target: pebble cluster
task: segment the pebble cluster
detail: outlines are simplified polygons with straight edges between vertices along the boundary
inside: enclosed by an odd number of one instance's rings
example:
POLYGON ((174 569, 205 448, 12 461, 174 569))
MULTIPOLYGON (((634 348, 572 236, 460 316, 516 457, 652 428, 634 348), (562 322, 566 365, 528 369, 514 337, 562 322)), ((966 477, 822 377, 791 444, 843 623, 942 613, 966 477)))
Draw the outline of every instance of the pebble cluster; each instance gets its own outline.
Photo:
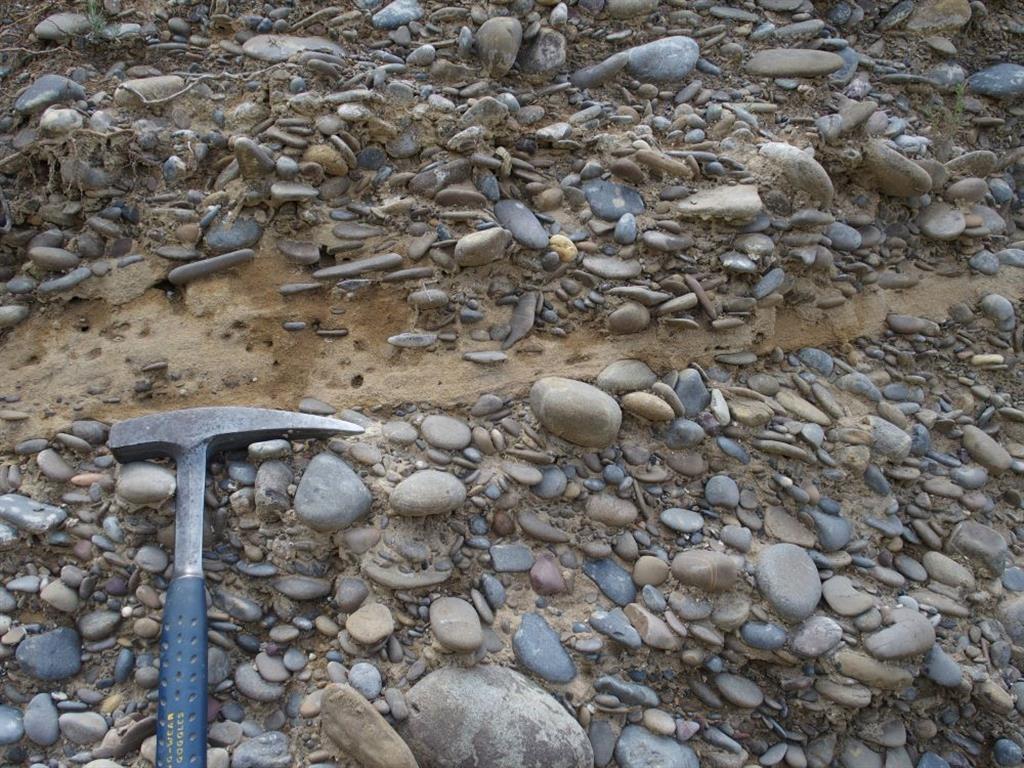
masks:
POLYGON ((242 384, 197 351, 187 371, 137 360, 132 345, 166 333, 184 313, 226 339, 216 301, 273 310, 276 336, 310 341, 282 348, 274 362, 295 376, 325 349, 365 352, 367 326, 404 318, 371 354, 412 356, 423 372, 416 401, 361 398, 357 374, 344 401, 311 379, 304 399, 257 403, 346 418, 365 433, 323 442, 266 441, 213 457, 207 475, 204 557, 210 627, 208 764, 213 768, 606 768, 960 768, 1024 764, 1024 417, 1020 301, 1024 293, 1024 14, 995 0, 750 0, 534 0, 444 6, 421 0, 361 0, 337 6, 309 0, 10 3, 0 13, 0 349, 44 328, 68 350, 89 327, 82 306, 117 308, 103 334, 140 373, 130 386, 83 380, 79 391, 0 391, 0 765, 119 768, 154 764, 161 608, 173 568, 174 464, 115 462, 106 444, 110 422, 205 390, 211 405, 242 384), (835 324, 833 344, 809 347, 772 322, 827 325, 853 306, 885 321, 835 324), (544 357, 549 342, 612 361, 590 376, 544 357), (479 377, 472 399, 446 396, 444 369, 479 377), (675 350, 699 333, 714 340, 706 355, 680 363, 675 350), (158 319, 131 311, 156 293, 164 303, 158 319))

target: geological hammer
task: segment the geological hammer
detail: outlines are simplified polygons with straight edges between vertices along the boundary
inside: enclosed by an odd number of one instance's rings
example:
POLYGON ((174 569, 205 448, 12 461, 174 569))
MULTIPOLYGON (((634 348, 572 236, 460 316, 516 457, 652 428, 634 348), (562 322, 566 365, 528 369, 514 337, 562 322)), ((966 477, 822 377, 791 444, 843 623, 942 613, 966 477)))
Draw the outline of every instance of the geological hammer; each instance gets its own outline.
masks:
POLYGON ((174 459, 177 476, 174 566, 173 576, 166 593, 161 634, 156 763, 159 768, 205 768, 207 747, 207 617, 202 562, 202 543, 207 455, 215 451, 243 447, 255 442, 282 437, 301 439, 340 434, 354 435, 364 432, 360 426, 341 420, 293 412, 242 407, 201 407, 143 416, 117 423, 110 430, 108 444, 115 458, 122 463, 158 457, 174 459))

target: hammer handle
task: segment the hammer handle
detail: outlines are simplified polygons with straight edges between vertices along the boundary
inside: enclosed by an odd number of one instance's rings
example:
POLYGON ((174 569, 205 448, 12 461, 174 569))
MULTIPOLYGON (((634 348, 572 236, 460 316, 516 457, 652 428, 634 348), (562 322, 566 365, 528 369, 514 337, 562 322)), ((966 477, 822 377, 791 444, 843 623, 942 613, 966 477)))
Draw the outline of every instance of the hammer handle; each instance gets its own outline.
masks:
POLYGON ((207 748, 207 625, 204 581, 201 576, 189 575, 173 578, 168 589, 164 610, 161 638, 157 742, 157 768, 205 768, 207 748))

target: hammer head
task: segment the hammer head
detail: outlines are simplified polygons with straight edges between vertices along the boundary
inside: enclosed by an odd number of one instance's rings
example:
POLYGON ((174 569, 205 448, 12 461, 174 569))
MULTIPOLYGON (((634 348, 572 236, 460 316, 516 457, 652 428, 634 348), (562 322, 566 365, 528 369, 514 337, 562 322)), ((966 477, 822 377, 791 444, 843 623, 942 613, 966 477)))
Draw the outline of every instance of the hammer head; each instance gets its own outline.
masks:
POLYGON ((301 439, 341 434, 352 435, 364 432, 362 427, 346 421, 314 415, 277 410, 242 407, 201 407, 153 414, 120 422, 111 427, 108 443, 115 458, 122 463, 157 457, 177 458, 186 452, 205 445, 208 451, 242 447, 255 442, 283 437, 301 439))

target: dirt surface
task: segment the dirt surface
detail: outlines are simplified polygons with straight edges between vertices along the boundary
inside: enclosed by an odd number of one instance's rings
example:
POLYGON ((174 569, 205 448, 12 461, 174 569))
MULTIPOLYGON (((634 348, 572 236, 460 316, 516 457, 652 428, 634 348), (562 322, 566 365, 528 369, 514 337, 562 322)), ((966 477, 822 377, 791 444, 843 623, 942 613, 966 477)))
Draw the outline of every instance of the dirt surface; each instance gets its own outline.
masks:
POLYGON ((248 404, 279 407, 310 395, 339 407, 388 410, 406 403, 422 402, 426 391, 433 406, 464 407, 485 391, 520 397, 541 374, 591 378, 625 352, 656 369, 710 363, 716 354, 748 350, 765 353, 776 347, 788 352, 807 346, 841 346, 861 336, 873 336, 882 329, 887 314, 897 312, 943 321, 953 303, 971 303, 994 289, 1009 297, 1024 297, 1024 275, 1014 271, 994 277, 966 276, 957 279, 921 272, 918 285, 901 291, 870 291, 828 311, 808 307, 760 309, 755 323, 730 332, 662 329, 631 340, 626 351, 621 340, 584 324, 564 339, 533 336, 504 363, 486 369, 462 360, 459 346, 440 344, 431 352, 390 348, 386 338, 407 329, 414 311, 401 301, 407 288, 383 287, 368 294, 327 303, 322 292, 283 299, 274 292, 280 278, 272 270, 252 269, 239 276, 211 279, 191 289, 186 301, 174 301, 155 288, 121 305, 84 299, 53 307, 24 323, 5 345, 6 366, 0 372, 0 392, 17 395, 31 418, 2 426, 8 444, 72 418, 112 419, 173 407, 248 404), (350 335, 333 340, 281 329, 280 317, 299 318, 322 328, 348 327, 350 335), (54 400, 52 392, 75 392, 82 381, 95 382, 95 394, 54 400), (135 392, 139 382, 146 382, 146 392, 135 392))

